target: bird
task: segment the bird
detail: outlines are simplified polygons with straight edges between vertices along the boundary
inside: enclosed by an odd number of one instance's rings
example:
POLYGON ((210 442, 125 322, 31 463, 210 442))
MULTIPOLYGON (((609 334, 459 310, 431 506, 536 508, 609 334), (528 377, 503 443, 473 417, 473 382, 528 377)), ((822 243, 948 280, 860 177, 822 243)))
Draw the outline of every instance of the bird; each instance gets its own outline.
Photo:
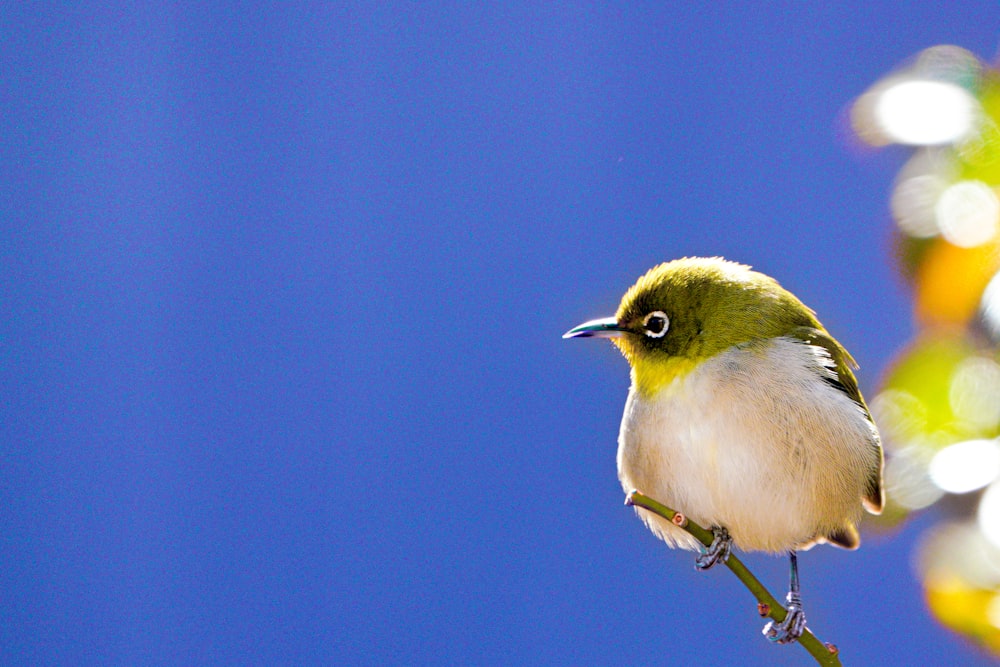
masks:
POLYGON ((685 257, 654 266, 626 291, 614 317, 587 321, 565 332, 564 338, 610 338, 629 363, 631 381, 618 436, 617 469, 624 491, 638 490, 712 530, 713 540, 708 549, 679 527, 647 510, 635 508, 649 529, 671 547, 700 551, 695 567, 704 570, 727 560, 732 548, 789 555, 790 564, 788 612, 783 622, 770 621, 762 632, 774 643, 796 642, 806 626, 798 575, 797 552, 824 542, 853 551, 860 543, 857 524, 864 510, 879 515, 884 504, 883 455, 879 433, 852 371, 858 367, 852 356, 821 324, 814 312, 774 279, 745 265, 718 257, 685 257))

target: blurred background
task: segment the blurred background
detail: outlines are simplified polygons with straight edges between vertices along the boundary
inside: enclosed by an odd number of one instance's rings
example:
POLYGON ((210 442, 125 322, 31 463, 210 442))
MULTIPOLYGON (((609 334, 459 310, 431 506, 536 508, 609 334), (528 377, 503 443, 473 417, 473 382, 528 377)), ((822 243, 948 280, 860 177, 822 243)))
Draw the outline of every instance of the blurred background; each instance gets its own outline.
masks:
MULTIPOLYGON (((696 573, 691 554, 667 550, 624 506, 615 470, 616 435, 628 382, 626 364, 609 345, 567 343, 559 335, 582 320, 610 314, 633 279, 657 262, 686 255, 721 255, 771 274, 810 305, 860 362, 859 380, 885 435, 889 509, 865 527, 858 553, 819 547, 800 557, 807 615, 816 635, 839 646, 845 664, 995 664, 1000 654, 1000 248, 1000 73, 995 69, 1000 8, 993 1, 949 3, 767 4, 697 8, 572 4, 479 6, 388 3, 299 3, 294 6, 6 5, 1 11, 0 201, 2 414, 0 428, 0 658, 2 664, 807 664, 803 650, 767 644, 751 596, 726 572, 696 573)), ((746 562, 780 597, 786 584, 786 560, 751 554, 746 562)))

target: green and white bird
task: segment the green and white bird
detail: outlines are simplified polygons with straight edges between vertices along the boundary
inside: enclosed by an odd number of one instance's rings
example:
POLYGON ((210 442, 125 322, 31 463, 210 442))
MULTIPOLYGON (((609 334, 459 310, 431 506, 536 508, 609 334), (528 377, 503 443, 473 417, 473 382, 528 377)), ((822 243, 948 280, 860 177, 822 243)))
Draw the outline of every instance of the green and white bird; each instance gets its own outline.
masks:
POLYGON ((828 333, 809 308, 770 277, 722 258, 684 258, 653 267, 626 292, 614 317, 586 322, 565 333, 564 338, 593 337, 611 338, 631 365, 631 383, 619 434, 617 460, 619 477, 626 493, 636 489, 712 529, 716 540, 707 551, 686 532, 652 513, 636 509, 649 528, 670 546, 703 551, 696 563, 702 570, 727 559, 731 543, 745 551, 788 552, 792 561, 788 616, 782 624, 769 623, 763 631, 773 642, 795 641, 806 626, 799 589, 795 551, 825 542, 853 550, 860 544, 856 525, 863 508, 877 515, 883 507, 882 472, 883 458, 879 435, 851 369, 857 365, 844 347, 828 333))

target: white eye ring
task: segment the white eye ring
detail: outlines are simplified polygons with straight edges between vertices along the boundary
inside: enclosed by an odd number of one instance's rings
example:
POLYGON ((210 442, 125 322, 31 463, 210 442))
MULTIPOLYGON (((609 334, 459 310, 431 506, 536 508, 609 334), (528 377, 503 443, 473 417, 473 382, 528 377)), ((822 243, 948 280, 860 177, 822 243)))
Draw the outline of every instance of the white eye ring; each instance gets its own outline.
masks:
POLYGON ((646 315, 643 321, 644 332, 646 336, 653 338, 660 338, 665 335, 669 328, 669 317, 662 311, 653 311, 646 315), (662 328, 655 330, 649 328, 650 320, 658 319, 662 320, 662 328))

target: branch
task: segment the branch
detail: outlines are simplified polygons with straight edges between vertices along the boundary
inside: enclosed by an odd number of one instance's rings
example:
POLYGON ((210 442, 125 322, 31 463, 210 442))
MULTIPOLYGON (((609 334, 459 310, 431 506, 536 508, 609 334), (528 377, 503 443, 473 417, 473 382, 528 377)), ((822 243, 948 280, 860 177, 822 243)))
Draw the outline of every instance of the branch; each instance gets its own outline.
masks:
MULTIPOLYGON (((768 617, 779 623, 785 619, 787 611, 732 552, 725 564, 758 601, 758 611, 762 617, 768 617)), ((712 533, 678 512, 635 490, 626 496, 626 504, 648 510, 670 521, 690 534, 705 546, 710 546, 713 539, 712 533)), ((822 644, 807 628, 798 639, 798 643, 822 666, 841 666, 837 648, 832 644, 822 644)))

